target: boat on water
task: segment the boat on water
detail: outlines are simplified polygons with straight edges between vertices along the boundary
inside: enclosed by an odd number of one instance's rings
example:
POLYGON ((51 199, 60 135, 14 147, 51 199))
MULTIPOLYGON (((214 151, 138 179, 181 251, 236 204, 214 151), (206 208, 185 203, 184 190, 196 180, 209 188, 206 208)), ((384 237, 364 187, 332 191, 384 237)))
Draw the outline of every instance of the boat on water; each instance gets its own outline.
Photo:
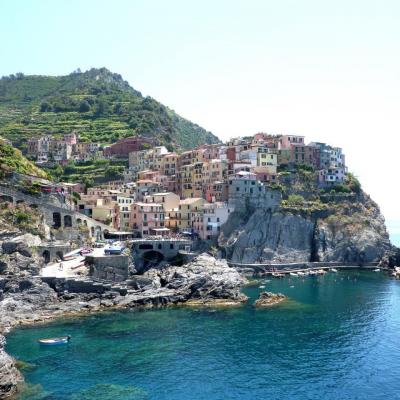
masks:
POLYGON ((380 272, 380 270, 381 269, 377 268, 372 271, 376 272, 380 272))
POLYGON ((334 268, 331 268, 330 271, 336 273, 338 272, 338 270, 334 268))
POLYGON ((317 275, 318 273, 318 272, 314 270, 310 270, 309 273, 309 275, 317 275))
POLYGON ((296 276, 297 278, 298 274, 294 272, 290 272, 289 275, 292 276, 296 276))
POLYGON ((276 278, 283 278, 284 276, 284 274, 278 273, 272 273, 272 276, 276 278))
POLYGON ((300 276, 304 276, 306 274, 304 272, 300 271, 296 273, 298 274, 296 275, 300 276))
POLYGON ((52 338, 39 339, 38 341, 41 345, 45 345, 49 346, 54 345, 60 345, 69 343, 69 342, 71 338, 68 334, 68 336, 52 338))

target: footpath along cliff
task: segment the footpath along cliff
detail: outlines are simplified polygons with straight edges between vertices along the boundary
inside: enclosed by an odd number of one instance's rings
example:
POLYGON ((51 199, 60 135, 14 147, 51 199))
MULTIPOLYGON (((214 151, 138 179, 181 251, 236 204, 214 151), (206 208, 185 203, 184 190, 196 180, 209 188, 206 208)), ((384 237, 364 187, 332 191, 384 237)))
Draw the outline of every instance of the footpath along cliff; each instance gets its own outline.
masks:
POLYGON ((219 239, 219 245, 227 259, 239 263, 280 263, 322 261, 333 261, 359 265, 371 262, 378 262, 389 252, 393 251, 385 225, 384 219, 377 204, 362 190, 357 180, 350 173, 346 184, 323 190, 317 188, 315 171, 299 170, 286 173, 281 178, 282 185, 276 185, 270 190, 281 191, 282 199, 278 206, 272 207, 268 205, 264 207, 259 203, 254 207, 250 201, 244 202, 245 206, 236 208, 222 229, 219 239))

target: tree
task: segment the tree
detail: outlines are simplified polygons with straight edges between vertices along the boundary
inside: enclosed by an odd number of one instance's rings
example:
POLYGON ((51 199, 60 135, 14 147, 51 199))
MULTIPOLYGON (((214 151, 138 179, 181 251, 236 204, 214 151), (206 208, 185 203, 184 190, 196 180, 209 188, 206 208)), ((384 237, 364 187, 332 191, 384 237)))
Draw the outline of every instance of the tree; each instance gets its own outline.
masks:
POLYGON ((79 112, 82 113, 89 112, 91 108, 89 103, 87 102, 89 101, 83 100, 80 103, 79 108, 79 112))
POLYGON ((43 101, 40 105, 40 111, 43 112, 51 112, 52 110, 52 106, 49 102, 45 101, 43 101))

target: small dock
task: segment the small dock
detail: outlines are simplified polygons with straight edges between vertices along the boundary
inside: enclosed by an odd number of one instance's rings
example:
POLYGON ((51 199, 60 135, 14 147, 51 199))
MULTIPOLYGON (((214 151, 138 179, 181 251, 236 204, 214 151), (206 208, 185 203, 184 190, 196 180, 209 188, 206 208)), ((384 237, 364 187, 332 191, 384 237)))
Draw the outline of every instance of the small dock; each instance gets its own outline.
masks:
POLYGON ((333 268, 338 269, 367 269, 372 270, 378 267, 378 262, 372 263, 366 263, 362 265, 358 265, 335 262, 314 262, 292 263, 240 263, 228 261, 228 265, 243 272, 266 275, 272 275, 277 273, 282 274, 286 274, 311 271, 325 270, 329 270, 333 268))

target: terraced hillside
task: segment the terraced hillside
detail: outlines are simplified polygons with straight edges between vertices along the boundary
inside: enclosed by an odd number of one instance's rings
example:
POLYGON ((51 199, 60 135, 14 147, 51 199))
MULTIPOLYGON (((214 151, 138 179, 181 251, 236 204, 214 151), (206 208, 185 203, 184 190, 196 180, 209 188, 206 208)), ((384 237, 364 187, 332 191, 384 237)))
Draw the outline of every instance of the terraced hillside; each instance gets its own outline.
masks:
POLYGON ((34 164, 25 158, 20 151, 16 149, 6 141, 0 137, 0 180, 7 173, 14 172, 35 176, 46 179, 49 177, 48 174, 39 168, 34 164))
POLYGON ((26 148, 26 139, 36 135, 51 134, 60 136, 76 129, 82 140, 107 144, 112 143, 121 138, 138 135, 154 138, 157 143, 167 145, 170 149, 181 150, 191 148, 199 144, 218 142, 218 138, 211 133, 178 115, 173 111, 152 98, 143 96, 129 85, 121 76, 103 68, 80 72, 74 72, 69 75, 56 77, 48 76, 26 76, 18 74, 0 79, 0 134, 9 139, 24 152, 26 148))

